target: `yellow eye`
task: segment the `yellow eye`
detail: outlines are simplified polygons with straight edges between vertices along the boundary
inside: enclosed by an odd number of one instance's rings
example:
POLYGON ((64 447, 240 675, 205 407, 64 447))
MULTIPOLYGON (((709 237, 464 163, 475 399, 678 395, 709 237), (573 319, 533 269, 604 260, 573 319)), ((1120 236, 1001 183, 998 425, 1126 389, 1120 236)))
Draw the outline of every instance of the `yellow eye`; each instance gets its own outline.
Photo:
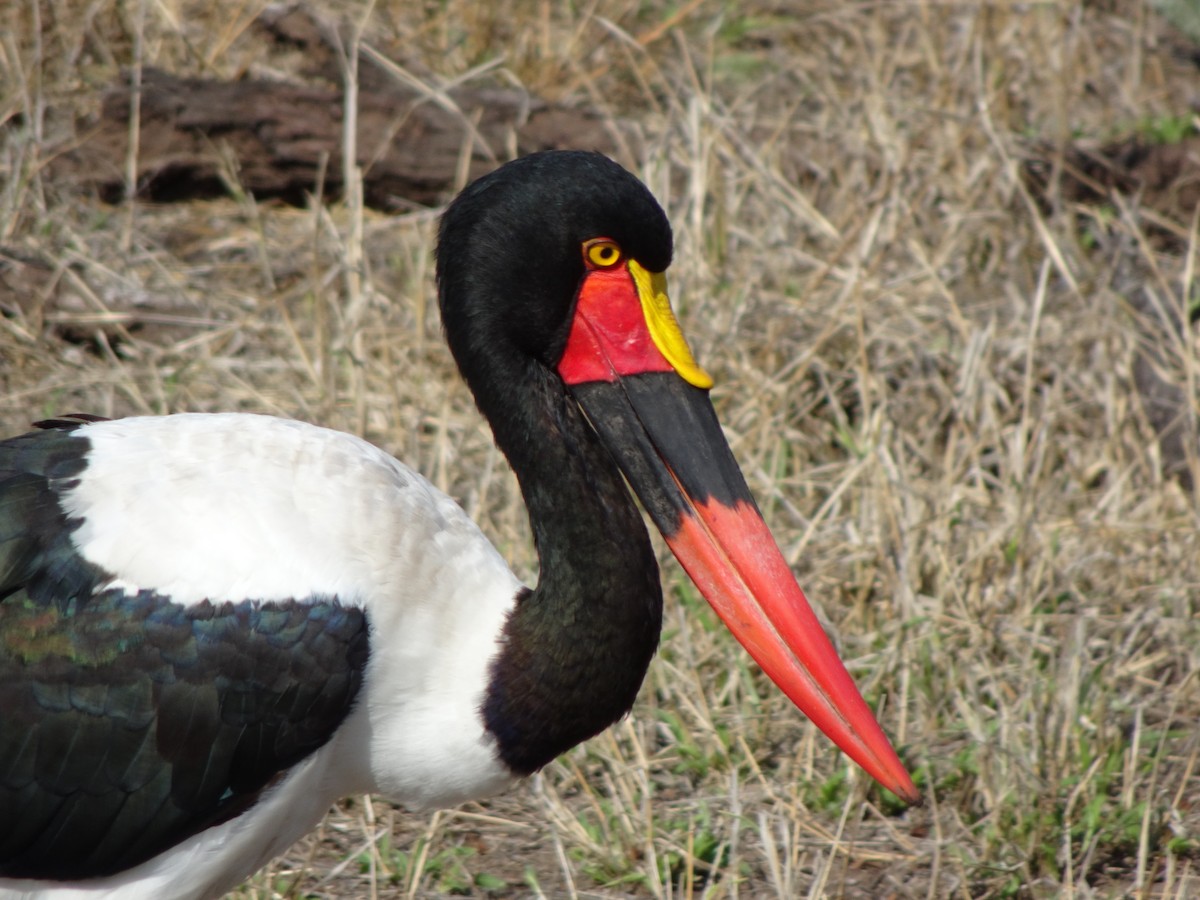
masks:
POLYGON ((605 238, 597 238, 584 242, 583 249, 585 264, 593 268, 610 268, 621 260, 621 251, 619 246, 612 240, 605 238))

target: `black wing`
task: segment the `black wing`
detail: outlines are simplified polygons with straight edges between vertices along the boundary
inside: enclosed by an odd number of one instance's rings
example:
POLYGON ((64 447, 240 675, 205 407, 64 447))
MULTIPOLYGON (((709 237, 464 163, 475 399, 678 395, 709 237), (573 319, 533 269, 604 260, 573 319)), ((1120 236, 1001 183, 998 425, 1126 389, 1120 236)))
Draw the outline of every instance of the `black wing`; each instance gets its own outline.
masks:
POLYGON ((110 576, 78 557, 69 538, 74 526, 58 503, 58 494, 86 469, 87 439, 61 427, 0 442, 0 811, 0 876, 65 880, 113 874, 149 859, 191 835, 244 812, 286 770, 325 743, 352 708, 369 654, 364 612, 323 596, 286 601, 183 605, 149 591, 133 594, 103 588, 110 576))

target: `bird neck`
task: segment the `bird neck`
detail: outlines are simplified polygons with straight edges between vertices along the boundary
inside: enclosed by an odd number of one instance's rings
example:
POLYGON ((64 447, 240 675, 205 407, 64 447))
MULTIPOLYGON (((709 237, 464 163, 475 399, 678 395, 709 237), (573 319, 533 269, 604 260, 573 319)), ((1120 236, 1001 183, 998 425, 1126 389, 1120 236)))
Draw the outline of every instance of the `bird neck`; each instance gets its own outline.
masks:
POLYGON ((518 478, 530 519, 541 570, 536 589, 522 593, 504 629, 503 649, 494 663, 483 711, 487 728, 495 735, 502 760, 518 774, 531 774, 571 747, 609 726, 630 710, 660 636, 663 600, 656 559, 642 518, 617 467, 560 381, 540 366, 530 363, 518 389, 510 382, 502 397, 477 392, 477 398, 518 478))

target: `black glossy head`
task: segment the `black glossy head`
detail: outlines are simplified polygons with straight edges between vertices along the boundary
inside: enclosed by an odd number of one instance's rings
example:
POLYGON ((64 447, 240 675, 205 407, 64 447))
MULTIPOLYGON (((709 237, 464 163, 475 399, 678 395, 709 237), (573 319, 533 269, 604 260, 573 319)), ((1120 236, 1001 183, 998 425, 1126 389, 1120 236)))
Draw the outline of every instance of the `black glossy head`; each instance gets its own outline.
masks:
POLYGON ((437 259, 440 305, 447 340, 465 378, 474 385, 489 356, 508 356, 512 351, 552 368, 561 356, 584 267, 580 248, 583 241, 603 236, 614 240, 649 271, 665 271, 672 258, 672 234, 666 215, 645 186, 624 168, 599 153, 576 151, 548 151, 520 158, 471 183, 449 206, 440 225, 437 259))
POLYGON ((664 212, 637 178, 598 153, 548 152, 517 159, 466 187, 442 218, 436 261, 445 336, 461 371, 520 482, 541 566, 536 590, 523 592, 505 626, 503 649, 491 665, 489 689, 481 711, 503 761, 516 773, 528 774, 619 718, 631 707, 657 642, 661 623, 661 592, 654 553, 639 513, 612 458, 557 371, 585 276, 582 244, 591 238, 608 237, 649 271, 663 271, 671 261, 672 237, 664 212))

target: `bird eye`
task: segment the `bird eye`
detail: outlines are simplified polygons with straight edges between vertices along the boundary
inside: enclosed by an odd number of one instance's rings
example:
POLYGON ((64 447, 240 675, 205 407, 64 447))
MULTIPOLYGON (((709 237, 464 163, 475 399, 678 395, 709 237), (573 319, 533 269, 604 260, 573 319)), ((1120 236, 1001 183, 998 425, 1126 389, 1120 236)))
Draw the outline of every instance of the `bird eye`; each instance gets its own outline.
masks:
POLYGON ((609 268, 619 262, 622 256, 620 248, 614 241, 606 238, 597 238, 584 242, 583 247, 583 253, 586 265, 590 268, 609 268))

